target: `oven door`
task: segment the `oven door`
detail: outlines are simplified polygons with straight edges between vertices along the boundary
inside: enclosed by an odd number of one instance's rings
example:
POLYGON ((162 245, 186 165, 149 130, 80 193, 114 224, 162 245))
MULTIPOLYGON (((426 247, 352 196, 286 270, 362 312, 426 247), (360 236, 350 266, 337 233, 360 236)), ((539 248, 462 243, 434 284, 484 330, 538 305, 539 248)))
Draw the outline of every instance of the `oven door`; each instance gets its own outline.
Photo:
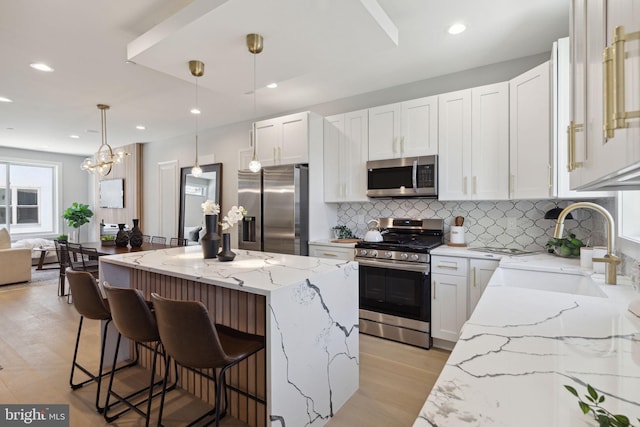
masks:
POLYGON ((387 261, 378 261, 359 259, 359 273, 360 309, 386 314, 402 318, 412 319, 424 322, 430 322, 431 313, 430 298, 430 277, 428 264, 422 264, 387 261))

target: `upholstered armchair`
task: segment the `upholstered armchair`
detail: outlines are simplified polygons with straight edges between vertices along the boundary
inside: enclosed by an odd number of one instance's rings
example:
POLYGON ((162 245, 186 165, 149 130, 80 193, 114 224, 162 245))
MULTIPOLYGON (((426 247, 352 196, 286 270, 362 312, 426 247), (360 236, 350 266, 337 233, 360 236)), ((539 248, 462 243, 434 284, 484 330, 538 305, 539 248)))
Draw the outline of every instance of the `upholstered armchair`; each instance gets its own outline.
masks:
POLYGON ((31 280, 31 249, 27 248, 11 248, 10 238, 7 230, 3 228, 0 231, 0 285, 22 282, 27 282, 31 280))

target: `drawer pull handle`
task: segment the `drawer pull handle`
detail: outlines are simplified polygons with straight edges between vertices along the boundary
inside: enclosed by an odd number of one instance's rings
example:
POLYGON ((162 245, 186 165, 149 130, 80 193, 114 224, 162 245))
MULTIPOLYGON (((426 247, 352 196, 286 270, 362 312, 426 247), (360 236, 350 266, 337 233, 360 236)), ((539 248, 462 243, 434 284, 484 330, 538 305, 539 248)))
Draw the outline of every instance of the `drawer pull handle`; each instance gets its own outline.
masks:
POLYGON ((440 268, 452 269, 457 270, 458 268, 458 266, 456 265, 452 265, 438 264, 437 267, 440 268))
POLYGON ((333 257, 337 257, 337 254, 331 253, 323 253, 324 256, 333 257))
POLYGON ((437 281, 433 280, 433 300, 436 300, 436 282, 437 281))

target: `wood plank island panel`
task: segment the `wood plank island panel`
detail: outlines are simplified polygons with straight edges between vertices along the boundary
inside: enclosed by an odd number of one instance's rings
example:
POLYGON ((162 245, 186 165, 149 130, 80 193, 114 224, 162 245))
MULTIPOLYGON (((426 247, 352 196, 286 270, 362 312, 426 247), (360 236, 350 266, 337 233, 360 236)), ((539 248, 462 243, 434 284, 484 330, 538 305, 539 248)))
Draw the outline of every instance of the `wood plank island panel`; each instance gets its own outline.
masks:
MULTIPOLYGON (((131 286, 142 291, 146 299, 150 299, 152 291, 167 298, 200 301, 207 307, 212 321, 246 332, 265 336, 266 308, 266 300, 265 296, 245 292, 141 270, 131 270, 131 286)), ((261 351, 227 371, 227 383, 241 390, 245 390, 266 401, 266 371, 265 350, 261 351)), ((257 402, 229 389, 229 414, 251 426, 263 427, 267 425, 266 405, 257 402)), ((210 404, 215 405, 215 387, 213 382, 194 371, 179 367, 179 386, 210 404)), ((152 359, 152 351, 141 348, 141 358, 143 366, 150 368, 152 359)))

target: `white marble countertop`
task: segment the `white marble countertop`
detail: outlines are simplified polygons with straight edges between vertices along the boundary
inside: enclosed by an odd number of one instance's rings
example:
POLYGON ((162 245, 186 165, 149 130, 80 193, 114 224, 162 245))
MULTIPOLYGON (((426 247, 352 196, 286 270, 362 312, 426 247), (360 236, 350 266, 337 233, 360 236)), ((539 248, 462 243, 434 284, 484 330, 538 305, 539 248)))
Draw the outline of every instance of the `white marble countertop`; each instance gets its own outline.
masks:
MULTIPOLYGON (((463 328, 460 338, 414 424, 421 426, 598 426, 592 415, 584 415, 579 407, 577 398, 564 389, 564 385, 574 386, 582 397, 586 392, 586 384, 590 384, 607 399, 601 405, 609 411, 630 417, 635 426, 640 415, 640 319, 627 310, 630 300, 640 297, 624 279, 620 285, 607 285, 596 275, 593 284, 606 294, 605 298, 498 285, 490 282, 471 317, 463 328)), ((543 271, 583 274, 576 261, 543 254, 533 256, 503 257, 500 268, 538 269, 543 271)), ((535 271, 526 271, 526 275, 535 275, 535 271)))
POLYGON ((232 262, 221 262, 216 259, 203 259, 201 246, 188 246, 152 251, 137 252, 99 257, 100 261, 108 263, 167 275, 235 289, 241 287, 243 291, 264 295, 284 287, 295 285, 308 278, 343 268, 349 264, 356 268, 357 264, 349 261, 234 249, 236 256, 232 262))
POLYGON ((489 253, 469 250, 469 247, 455 247, 444 244, 430 251, 431 255, 449 256, 469 258, 486 259, 492 259, 497 260, 501 259, 504 255, 493 253, 489 253))

